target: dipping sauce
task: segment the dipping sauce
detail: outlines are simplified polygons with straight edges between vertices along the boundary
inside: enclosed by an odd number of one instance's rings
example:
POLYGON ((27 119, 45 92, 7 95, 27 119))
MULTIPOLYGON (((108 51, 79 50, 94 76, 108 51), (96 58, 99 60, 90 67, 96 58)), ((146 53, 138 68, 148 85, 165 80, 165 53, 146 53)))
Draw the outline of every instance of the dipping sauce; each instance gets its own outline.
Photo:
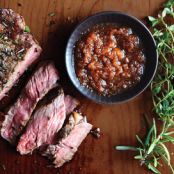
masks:
POLYGON ((113 95, 121 92, 133 86, 139 82, 144 71, 145 60, 145 56, 139 39, 137 35, 133 33, 132 28, 118 27, 112 24, 102 24, 96 26, 91 29, 85 34, 82 37, 77 43, 74 50, 75 58, 75 70, 78 78, 81 84, 92 90, 96 90, 99 94, 104 95, 113 95))

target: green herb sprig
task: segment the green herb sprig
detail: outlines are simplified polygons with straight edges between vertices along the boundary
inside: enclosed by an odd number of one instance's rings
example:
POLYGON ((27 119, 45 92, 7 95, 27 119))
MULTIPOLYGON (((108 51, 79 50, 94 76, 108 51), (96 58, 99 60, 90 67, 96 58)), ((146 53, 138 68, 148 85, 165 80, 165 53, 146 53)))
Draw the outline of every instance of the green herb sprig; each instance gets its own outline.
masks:
POLYGON ((158 131, 157 128, 155 119, 153 119, 153 123, 146 136, 144 140, 140 139, 140 137, 136 136, 139 145, 138 147, 126 146, 116 146, 116 150, 132 150, 137 152, 137 154, 134 158, 140 161, 140 165, 145 165, 148 169, 157 174, 161 174, 157 167, 161 166, 162 159, 170 168, 172 173, 174 174, 174 170, 171 164, 171 154, 167 148, 166 143, 170 143, 174 144, 174 137, 171 137, 174 133, 172 130, 174 127, 174 25, 167 22, 169 18, 174 19, 174 12, 173 8, 174 4, 174 0, 169 0, 164 6, 163 10, 160 12, 156 18, 151 16, 147 17, 151 23, 153 31, 153 35, 156 41, 157 45, 157 49, 159 57, 159 63, 157 73, 151 85, 151 90, 153 105, 153 110, 156 114, 161 123, 161 127, 158 131))
POLYGON ((30 33, 30 28, 27 26, 26 25, 24 31, 28 33, 30 33))

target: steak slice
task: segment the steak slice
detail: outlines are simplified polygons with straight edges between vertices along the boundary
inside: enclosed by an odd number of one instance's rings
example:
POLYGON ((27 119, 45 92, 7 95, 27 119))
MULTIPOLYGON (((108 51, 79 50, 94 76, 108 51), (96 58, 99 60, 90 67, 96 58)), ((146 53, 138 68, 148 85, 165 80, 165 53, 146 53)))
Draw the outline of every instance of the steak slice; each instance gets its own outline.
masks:
POLYGON ((56 83, 59 78, 58 72, 57 71, 52 61, 45 61, 39 65, 34 73, 30 78, 28 82, 14 105, 10 107, 6 115, 5 114, 5 119, 2 126, 1 132, 1 136, 11 143, 15 143, 18 136, 26 125, 31 116, 31 115, 39 100, 43 98, 48 91, 55 87, 58 84, 56 83))
POLYGON ((65 101, 66 115, 68 115, 72 112, 73 112, 74 109, 80 104, 78 100, 74 98, 69 95, 66 95, 65 97, 65 101))
POLYGON ((12 87, 27 68, 37 60, 41 52, 41 47, 39 46, 37 42, 30 33, 26 32, 27 27, 25 23, 24 18, 10 9, 0 9, 0 101, 12 87))
POLYGON ((21 137, 18 144, 17 149, 20 153, 21 154, 26 154, 30 153, 35 149, 41 146, 41 145, 50 144, 53 140, 55 136, 56 132, 58 132, 62 126, 64 122, 66 116, 65 111, 64 94, 62 89, 57 90, 57 88, 50 92, 54 92, 55 95, 53 97, 49 94, 47 95, 49 99, 45 99, 40 105, 33 115, 32 119, 29 123, 24 134, 21 137), (56 89, 56 94, 55 92, 56 89), (49 98, 52 97, 51 99, 49 98))
POLYGON ((55 167, 60 167, 66 162, 70 161, 74 155, 80 145, 92 128, 92 125, 88 123, 87 124, 86 117, 81 116, 79 113, 73 112, 73 113, 69 118, 69 119, 68 123, 64 126, 60 132, 60 136, 57 145, 49 145, 46 150, 43 154, 43 156, 46 156, 52 160, 55 167))

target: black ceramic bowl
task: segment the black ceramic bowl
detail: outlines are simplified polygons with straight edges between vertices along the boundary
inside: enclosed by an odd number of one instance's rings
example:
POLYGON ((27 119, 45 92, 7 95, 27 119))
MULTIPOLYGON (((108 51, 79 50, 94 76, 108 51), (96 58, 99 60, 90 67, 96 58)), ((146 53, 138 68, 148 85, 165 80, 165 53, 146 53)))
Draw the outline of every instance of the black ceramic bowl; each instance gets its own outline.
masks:
POLYGON ((67 72, 72 82, 79 92, 90 99, 98 103, 103 103, 108 104, 124 102, 129 100, 140 94, 142 92, 147 88, 153 78, 157 68, 158 60, 155 41, 154 41, 153 37, 150 32, 144 24, 136 18, 127 14, 120 12, 112 11, 108 11, 110 12, 101 12, 89 17, 80 23, 75 29, 71 35, 68 41, 65 55, 67 72), (121 93, 116 95, 110 96, 102 96, 97 93, 97 92, 89 90, 89 89, 81 85, 77 77, 75 72, 74 53, 74 47, 77 41, 82 37, 82 33, 86 31, 97 24, 101 24, 102 23, 114 23, 120 26, 124 26, 132 28, 133 32, 139 37, 142 42, 143 47, 144 51, 146 57, 145 70, 140 82, 133 87, 128 89, 121 93))

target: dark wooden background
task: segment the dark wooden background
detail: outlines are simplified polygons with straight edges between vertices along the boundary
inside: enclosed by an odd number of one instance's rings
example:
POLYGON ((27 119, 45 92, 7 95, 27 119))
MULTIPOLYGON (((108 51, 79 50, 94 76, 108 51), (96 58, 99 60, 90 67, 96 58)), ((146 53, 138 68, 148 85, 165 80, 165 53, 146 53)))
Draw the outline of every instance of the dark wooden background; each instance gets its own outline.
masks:
MULTIPOLYGON (((160 5, 165 0, 0 0, 0 8, 10 8, 23 15, 32 32, 44 49, 42 57, 56 60, 62 79, 63 86, 71 93, 81 100, 84 112, 87 116, 89 121, 94 125, 101 128, 102 134, 101 139, 96 139, 89 135, 80 147, 79 150, 72 161, 64 166, 60 169, 54 169, 49 167, 49 161, 34 153, 32 156, 20 156, 8 143, 1 139, 0 140, 0 174, 82 174, 146 174, 150 172, 140 167, 138 162, 133 159, 134 152, 119 152, 114 150, 114 146, 119 144, 132 145, 136 144, 135 135, 145 131, 142 114, 147 111, 151 104, 151 97, 148 90, 133 100, 124 104, 107 106, 96 104, 86 99, 78 94, 67 79, 64 64, 64 49, 69 35, 77 23, 83 19, 83 18, 100 11, 116 10, 128 13, 142 19, 147 16, 155 13, 155 11, 159 9, 160 5)), ((167 167, 162 167, 163 174, 169 174, 167 167)), ((6 103, 9 104, 16 97, 12 97, 13 99, 6 103)), ((174 146, 169 148, 174 150, 174 146)))

